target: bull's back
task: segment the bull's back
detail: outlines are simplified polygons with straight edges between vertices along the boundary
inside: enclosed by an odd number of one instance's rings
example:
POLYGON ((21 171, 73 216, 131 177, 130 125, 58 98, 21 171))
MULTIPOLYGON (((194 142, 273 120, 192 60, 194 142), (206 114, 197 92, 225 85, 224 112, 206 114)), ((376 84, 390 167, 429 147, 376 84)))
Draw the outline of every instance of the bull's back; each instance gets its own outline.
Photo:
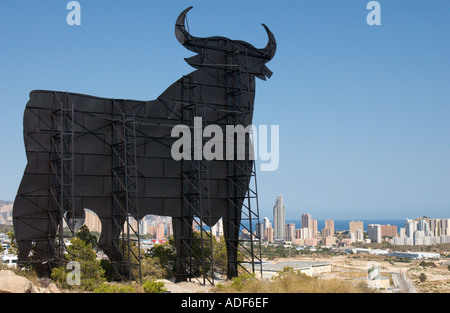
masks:
MULTIPOLYGON (((110 218, 112 214, 112 196, 114 192, 120 192, 120 178, 113 173, 120 173, 120 166, 124 166, 123 147, 126 147, 128 155, 136 156, 137 165, 137 177, 141 211, 140 217, 147 214, 169 215, 180 207, 181 179, 180 162, 176 162, 171 158, 170 147, 174 140, 170 135, 170 129, 161 126, 168 119, 170 108, 155 102, 104 98, 65 92, 36 90, 31 92, 24 114, 24 140, 27 159, 27 163, 17 196, 14 214, 18 217, 32 214, 36 216, 36 221, 28 220, 32 223, 48 216, 52 175, 60 173, 58 159, 62 156, 69 159, 66 162, 69 179, 68 183, 75 182, 71 191, 74 195, 76 211, 80 212, 85 208, 93 209, 101 218, 110 218), (130 133, 123 137, 124 127, 135 132, 134 136, 130 133), (135 124, 130 123, 133 116, 135 124), (68 143, 61 146, 61 141, 68 143), (73 166, 73 178, 71 174, 73 166)), ((127 165, 133 165, 128 159, 127 165)), ((171 121, 175 125, 179 121, 171 121)))

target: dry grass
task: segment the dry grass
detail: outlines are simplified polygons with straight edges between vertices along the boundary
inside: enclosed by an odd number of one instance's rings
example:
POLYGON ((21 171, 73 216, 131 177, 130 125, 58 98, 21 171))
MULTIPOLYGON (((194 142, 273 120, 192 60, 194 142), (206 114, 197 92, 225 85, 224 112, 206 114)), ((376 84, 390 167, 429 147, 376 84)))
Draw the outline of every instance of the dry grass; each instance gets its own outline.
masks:
POLYGON ((450 293, 450 272, 447 266, 439 265, 435 267, 424 267, 419 265, 414 267, 413 267, 408 270, 408 275, 418 291, 424 293, 450 293), (422 272, 427 275, 426 281, 421 282, 419 277, 422 272))
POLYGON ((367 288, 363 283, 356 285, 340 279, 327 279, 327 280, 311 277, 290 268, 285 268, 284 270, 278 273, 279 274, 270 280, 259 280, 250 275, 242 275, 238 278, 234 278, 231 283, 224 285, 218 285, 214 290, 214 292, 221 292, 234 293, 238 292, 245 293, 364 293, 375 292, 367 288))

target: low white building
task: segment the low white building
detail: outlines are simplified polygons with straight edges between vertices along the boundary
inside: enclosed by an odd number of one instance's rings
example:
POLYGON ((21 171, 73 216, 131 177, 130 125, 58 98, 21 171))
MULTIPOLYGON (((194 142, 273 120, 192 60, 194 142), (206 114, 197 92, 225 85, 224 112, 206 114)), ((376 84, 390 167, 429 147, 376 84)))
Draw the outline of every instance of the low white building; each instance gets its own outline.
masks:
POLYGON ((358 248, 354 248, 352 249, 346 249, 346 252, 349 253, 365 253, 377 255, 388 255, 389 253, 389 251, 388 250, 378 249, 372 249, 358 248))
POLYGON ((323 262, 317 262, 295 261, 285 261, 287 262, 273 263, 263 263, 262 266, 263 278, 271 279, 271 278, 286 267, 291 267, 295 270, 299 271, 309 276, 316 276, 327 272, 331 272, 333 266, 329 263, 323 262))
POLYGON ((439 253, 419 252, 407 252, 395 251, 391 253, 390 252, 390 256, 407 258, 418 259, 438 259, 440 258, 440 254, 439 253))
POLYGON ((2 262, 5 266, 6 265, 11 268, 15 268, 16 267, 18 262, 18 258, 17 255, 9 254, 3 254, 2 256, 1 254, 2 262))

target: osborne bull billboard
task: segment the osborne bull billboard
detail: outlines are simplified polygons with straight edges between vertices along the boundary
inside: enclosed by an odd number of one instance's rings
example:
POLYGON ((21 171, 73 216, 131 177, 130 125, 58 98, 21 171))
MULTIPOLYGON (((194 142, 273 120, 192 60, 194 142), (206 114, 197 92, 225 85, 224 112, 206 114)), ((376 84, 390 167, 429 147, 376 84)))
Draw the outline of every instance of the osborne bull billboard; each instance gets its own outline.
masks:
MULTIPOLYGON (((201 161, 201 165, 194 163, 195 151, 185 151, 186 147, 177 147, 176 151, 193 158, 173 158, 174 146, 178 139, 173 133, 181 124, 190 129, 195 128, 194 121, 201 120, 202 126, 214 124, 225 131, 226 125, 241 125, 245 127, 252 123, 255 93, 255 78, 264 79, 272 74, 265 64, 275 56, 276 40, 270 30, 263 24, 268 36, 267 47, 256 48, 247 42, 220 37, 199 38, 190 34, 184 25, 188 8, 179 15, 175 25, 175 38, 187 49, 197 54, 185 60, 196 70, 175 81, 156 100, 144 101, 104 98, 67 92, 38 90, 32 91, 24 113, 24 136, 27 164, 14 204, 13 215, 15 232, 19 250, 19 263, 27 260, 31 249, 35 246, 36 258, 43 261, 54 260, 56 251, 52 245, 61 226, 61 216, 69 212, 71 220, 84 217, 84 208, 94 211, 101 221, 102 230, 98 245, 112 261, 120 258, 118 248, 113 241, 122 233, 128 215, 138 220, 149 214, 172 216, 178 263, 183 255, 181 239, 189 235, 193 227, 185 227, 196 217, 210 227, 222 217, 229 261, 228 276, 237 276, 237 270, 232 261, 237 259, 238 232, 232 227, 240 220, 240 208, 247 192, 252 164, 249 138, 245 139, 246 154, 238 163, 225 157, 201 161), (201 216, 193 211, 195 201, 199 202, 197 207, 208 207, 201 216), (202 179, 207 175, 208 186, 202 190, 202 179)), ((178 280, 184 280, 182 265, 177 265, 178 280)))

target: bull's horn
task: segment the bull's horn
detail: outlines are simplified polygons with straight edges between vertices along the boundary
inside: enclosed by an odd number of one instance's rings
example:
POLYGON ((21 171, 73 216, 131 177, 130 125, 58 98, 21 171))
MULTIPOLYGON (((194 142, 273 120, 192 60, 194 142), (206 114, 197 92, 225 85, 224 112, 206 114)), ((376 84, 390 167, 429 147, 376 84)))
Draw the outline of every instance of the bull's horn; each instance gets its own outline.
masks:
POLYGON ((274 36, 267 26, 264 24, 262 24, 266 31, 269 39, 266 47, 262 49, 258 49, 258 51, 264 55, 267 59, 269 61, 274 57, 276 50, 276 41, 274 36))
POLYGON ((193 8, 192 6, 182 11, 178 18, 177 17, 175 28, 175 35, 177 39, 182 45, 191 50, 195 52, 199 52, 193 47, 201 45, 202 41, 199 38, 191 36, 187 30, 186 29, 185 24, 185 20, 187 12, 193 8))

